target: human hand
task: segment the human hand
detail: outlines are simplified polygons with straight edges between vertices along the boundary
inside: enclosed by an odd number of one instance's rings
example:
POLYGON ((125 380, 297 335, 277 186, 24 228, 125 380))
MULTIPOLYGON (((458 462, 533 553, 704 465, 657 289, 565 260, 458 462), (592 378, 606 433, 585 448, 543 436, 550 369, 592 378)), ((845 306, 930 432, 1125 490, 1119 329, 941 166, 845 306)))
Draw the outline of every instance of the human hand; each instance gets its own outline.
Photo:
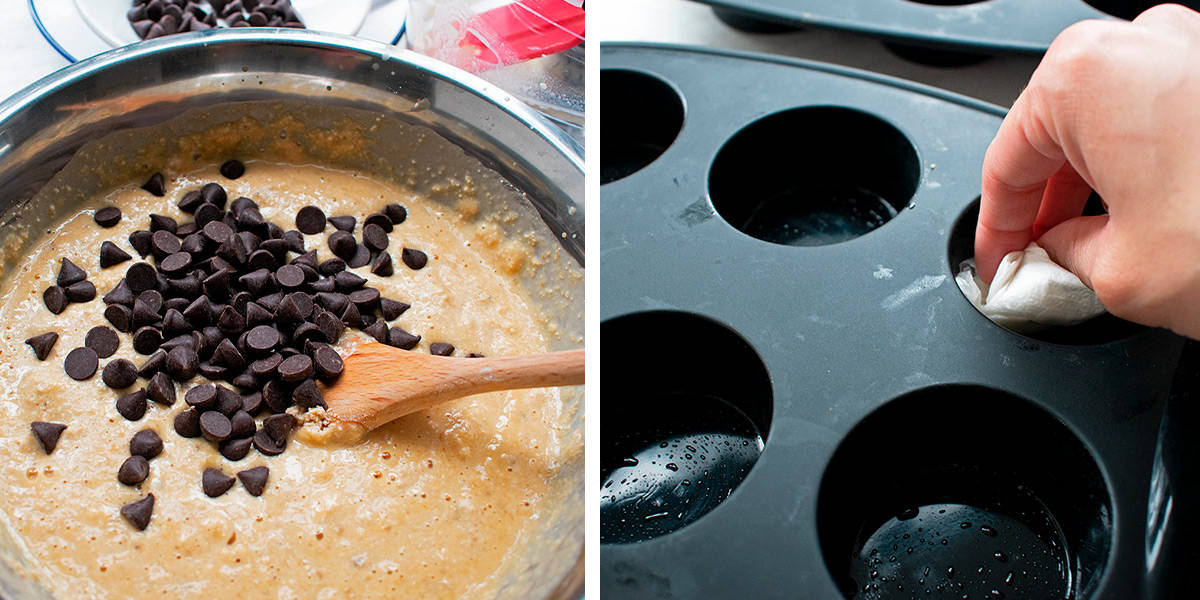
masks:
POLYGON ((1168 327, 1181 334, 1200 338, 1200 13, 1177 5, 1161 5, 1147 11, 1132 22, 1085 21, 1068 28, 1056 39, 1001 126, 986 155, 982 175, 982 198, 975 247, 977 268, 984 280, 990 283, 1003 256, 1036 240, 1055 261, 1076 274, 1114 315, 1148 325, 1168 327), (1080 217, 1092 189, 1105 199, 1108 215, 1080 217))

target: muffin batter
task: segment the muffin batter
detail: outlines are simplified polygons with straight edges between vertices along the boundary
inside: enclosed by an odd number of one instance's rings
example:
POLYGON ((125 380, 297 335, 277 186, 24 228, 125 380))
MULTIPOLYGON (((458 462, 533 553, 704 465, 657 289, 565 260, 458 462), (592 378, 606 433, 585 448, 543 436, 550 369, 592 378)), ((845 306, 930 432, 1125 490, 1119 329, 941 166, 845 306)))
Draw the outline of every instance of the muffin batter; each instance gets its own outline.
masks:
MULTIPOLYGON (((114 401, 125 392, 108 389, 97 375, 86 381, 72 381, 63 371, 63 360, 92 326, 105 324, 100 296, 114 287, 131 263, 101 269, 98 258, 101 241, 110 240, 139 260, 127 237, 155 213, 190 221, 175 205, 183 194, 213 180, 224 185, 231 200, 242 195, 257 200, 265 219, 292 230, 297 209, 312 204, 329 216, 355 215, 359 237, 364 217, 395 201, 407 207, 409 217, 390 234, 396 274, 379 278, 366 267, 353 269, 384 295, 413 306, 390 324, 423 336, 415 352, 428 352, 430 342, 452 342, 457 354, 514 355, 547 351, 565 335, 517 281, 557 258, 558 246, 543 236, 505 237, 500 230, 513 215, 482 210, 469 176, 452 184, 457 203, 432 202, 420 193, 354 172, 249 160, 244 177, 226 180, 214 164, 177 176, 167 171, 167 196, 155 197, 130 182, 59 218, 5 278, 0 313, 6 316, 0 346, 0 412, 10 425, 0 435, 0 516, 15 535, 17 566, 59 597, 120 598, 224 598, 250 593, 263 598, 495 598, 529 564, 530 543, 558 473, 579 460, 580 440, 560 389, 524 390, 475 396, 392 422, 353 447, 326 447, 302 429, 281 456, 268 457, 254 451, 238 462, 227 461, 208 441, 179 437, 171 421, 187 405, 151 406, 141 421, 129 422, 115 412, 114 401), (70 304, 61 315, 48 312, 41 293, 53 280, 63 256, 82 267, 100 292, 94 301, 70 304), (132 488, 115 478, 132 434, 149 426, 161 435, 165 450, 151 462, 149 479, 132 488), (230 474, 261 465, 271 468, 265 492, 254 498, 238 484, 217 499, 201 493, 201 471, 210 466, 230 474), (147 530, 137 531, 119 515, 118 508, 151 492, 157 498, 147 530), (44 454, 27 426, 32 421, 54 421, 69 425, 52 455, 44 454), (52 330, 61 336, 45 361, 38 361, 24 339, 52 330), (399 260, 400 246, 422 249, 430 256, 426 268, 412 271, 399 260), (125 217, 113 228, 99 228, 93 218, 95 209, 118 206, 125 217)), ((305 238, 305 247, 328 259, 330 228, 305 238)), ((123 332, 115 358, 145 362, 123 332)), ((368 337, 356 329, 347 329, 341 348, 368 337)), ((198 377, 178 388, 178 396, 206 379, 198 377)))

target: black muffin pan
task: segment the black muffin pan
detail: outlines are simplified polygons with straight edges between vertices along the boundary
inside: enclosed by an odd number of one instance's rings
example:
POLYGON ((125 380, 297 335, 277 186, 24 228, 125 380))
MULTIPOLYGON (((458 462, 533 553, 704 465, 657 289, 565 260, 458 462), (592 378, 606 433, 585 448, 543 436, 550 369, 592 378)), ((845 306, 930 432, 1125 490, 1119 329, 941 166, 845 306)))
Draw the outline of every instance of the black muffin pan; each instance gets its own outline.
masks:
POLYGON ((887 77, 812 62, 663 45, 604 44, 601 51, 601 569, 602 596, 615 599, 923 598, 1100 599, 1174 598, 1171 581, 1187 569, 1175 547, 1194 548, 1178 521, 1188 510, 1170 502, 1190 468, 1188 435, 1163 418, 1169 397, 1178 396, 1183 337, 1105 316, 1079 325, 1020 335, 988 321, 960 293, 953 276, 972 249, 983 156, 1005 113, 999 107, 887 77))
MULTIPOLYGON (((1063 29, 1076 22, 1087 19, 1115 18, 1132 19, 1149 7, 1166 2, 1157 0, 697 0, 712 5, 722 19, 736 27, 753 31, 767 31, 776 26, 812 27, 848 31, 913 45, 988 54, 1012 52, 1042 53, 1063 29)), ((1200 0, 1180 0, 1176 3, 1200 9, 1200 0)))

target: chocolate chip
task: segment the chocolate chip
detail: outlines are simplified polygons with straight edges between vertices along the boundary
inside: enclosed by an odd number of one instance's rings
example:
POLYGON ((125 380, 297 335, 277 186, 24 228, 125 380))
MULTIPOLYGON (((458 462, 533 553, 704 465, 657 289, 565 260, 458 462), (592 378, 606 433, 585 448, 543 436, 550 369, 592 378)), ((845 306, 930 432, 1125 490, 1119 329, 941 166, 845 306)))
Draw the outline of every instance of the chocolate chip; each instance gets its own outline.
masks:
POLYGON ((335 229, 346 232, 353 232, 356 224, 356 219, 352 216, 338 216, 328 218, 329 223, 333 225, 335 229))
POLYGON ((373 224, 378 226, 386 233, 390 233, 393 229, 393 224, 391 219, 386 215, 382 213, 376 213, 371 215, 370 215, 364 219, 364 232, 365 232, 367 225, 373 224))
POLYGON ((105 326, 98 326, 89 330, 85 337, 85 346, 94 350, 100 358, 107 358, 113 355, 119 347, 119 338, 116 332, 110 328, 105 326))
POLYGON ((325 229, 326 223, 326 218, 323 212, 319 208, 309 205, 299 210, 295 218, 296 228, 304 234, 313 235, 320 233, 325 229))
POLYGON ((241 396, 236 392, 222 385, 216 385, 217 405, 215 410, 228 418, 232 418, 241 408, 242 404, 241 396))
POLYGON ((188 191, 178 202, 177 206, 183 213, 193 213, 204 203, 204 199, 199 190, 188 191))
POLYGON ((363 242, 371 251, 380 251, 387 248, 389 240, 386 232, 377 223, 367 223, 363 229, 363 242))
POLYGON ((384 277, 390 277, 394 272, 393 264, 390 254, 386 252, 380 252, 371 264, 370 271, 374 274, 384 277))
POLYGON ((299 423, 293 415, 286 413, 273 415, 263 420, 262 427, 262 431, 265 431, 271 439, 281 446, 285 446, 289 436, 299 423))
POLYGON ((346 262, 340 258, 331 258, 319 263, 317 269, 319 274, 327 276, 332 276, 346 269, 346 262))
POLYGON ((119 264, 132 258, 130 255, 111 242, 106 240, 102 244, 100 249, 99 262, 101 268, 107 268, 119 264))
POLYGON ((152 429, 143 429, 134 434, 129 443, 129 451, 132 456, 141 456, 149 460, 158 456, 163 450, 163 442, 160 436, 152 429))
POLYGON ((386 343, 391 346, 406 350, 410 350, 416 346, 421 339, 421 336, 412 334, 399 327, 393 327, 389 330, 386 343))
POLYGON ((262 353, 268 352, 276 347, 280 341, 280 337, 279 333, 274 327, 267 325, 261 325, 250 330, 247 340, 248 347, 256 351, 262 353))
POLYGON ((201 433, 199 422, 200 418, 200 412, 193 408, 189 408, 177 414, 174 419, 173 424, 175 432, 182 437, 189 438, 199 437, 201 433))
POLYGON ((132 486, 138 485, 147 479, 149 472, 149 463, 143 456, 131 456, 124 461, 119 469, 117 477, 119 482, 125 485, 132 486))
POLYGON ((278 267, 278 260, 274 254, 269 250, 265 249, 260 249, 250 254, 246 262, 247 266, 252 269, 259 269, 271 271, 278 267))
POLYGON ((350 301, 359 307, 361 313, 373 310, 380 300, 380 294, 378 290, 373 288, 363 288, 350 293, 348 297, 350 301))
POLYGON ((289 264, 281 267, 275 272, 275 278, 279 285, 285 288, 297 288, 304 284, 305 280, 305 275, 303 270, 298 266, 289 264))
POLYGON ((275 312, 275 318, 280 321, 286 323, 296 323, 308 318, 312 313, 314 306, 311 298, 306 294, 302 292, 295 292, 286 296, 280 303, 275 312))
POLYGON ((98 357, 96 352, 89 348, 83 347, 72 350, 66 357, 64 363, 64 369, 69 376, 76 380, 85 380, 93 376, 98 368, 98 357))
MULTIPOLYGON (((160 173, 155 173, 140 187, 155 196, 160 197, 165 196, 165 183, 163 175, 160 173)), ((157 20, 156 18, 152 17, 152 19, 157 20)))
POLYGON ((236 480, 234 477, 226 475, 218 469, 210 468, 206 468, 203 473, 202 478, 202 488, 205 494, 212 498, 218 497, 222 495, 232 487, 236 480))
POLYGON ((348 303, 347 307, 340 317, 341 322, 347 327, 360 328, 364 326, 362 317, 358 309, 354 304, 348 303))
POLYGON ((65 288, 64 292, 68 300, 72 302, 88 302, 94 299, 97 293, 95 286, 91 281, 82 281, 70 285, 65 288))
MULTIPOLYGON (((226 191, 221 185, 214 182, 210 182, 205 184, 201 189, 201 194, 205 202, 214 205, 218 210, 223 210, 227 200, 227 195, 226 191)), ((203 227, 203 223, 199 226, 203 227)))
POLYGON ((234 232, 230 226, 221 221, 212 221, 203 226, 202 233, 205 239, 209 240, 215 244, 222 244, 233 238, 234 232))
MULTIPOLYGON (((236 462, 246 457, 252 446, 252 437, 243 437, 239 438, 232 438, 219 443, 219 453, 228 460, 236 462)), ((251 419, 251 424, 253 427, 253 419, 251 419)))
POLYGON ((141 292, 155 288, 157 284, 157 274, 153 266, 148 263, 142 262, 130 266, 126 273, 125 281, 130 290, 135 294, 140 294, 141 292))
POLYGON ((423 251, 407 248, 402 249, 402 260, 406 266, 414 270, 419 270, 426 266, 428 258, 423 251))
POLYGON ((211 410, 202 413, 199 420, 201 432, 204 438, 211 442, 219 442, 228 438, 232 429, 231 424, 228 417, 218 411, 211 410))
POLYGON ((154 495, 150 492, 146 497, 123 506, 120 510, 120 514, 133 526, 139 530, 145 530, 148 526, 151 520, 155 499, 154 495))
MULTIPOLYGON (((263 407, 263 402, 262 393, 257 391, 242 396, 242 410, 253 416, 259 413, 263 407)), ((249 376, 253 381, 253 375, 248 373, 243 374, 249 376)))
POLYGON ((94 214, 94 219, 96 223, 102 227, 107 228, 111 227, 120 222, 122 214, 119 208, 115 207, 105 207, 97 210, 94 214))
POLYGON ((87 276, 85 271, 65 257, 61 259, 61 265, 56 278, 56 284, 61 287, 65 287, 85 280, 87 276))
POLYGON ((160 371, 152 376, 146 388, 147 392, 148 398, 164 406, 170 406, 174 404, 176 400, 175 384, 167 373, 160 371))
POLYGON ((386 324, 381 321, 377 321, 361 329, 366 333, 371 336, 377 341, 383 343, 387 342, 388 329, 386 324))
POLYGON ((145 355, 149 355, 158 349, 162 342, 162 336, 160 331, 154 327, 144 326, 136 330, 132 339, 134 350, 139 353, 145 355))
POLYGON ((237 337, 246 327, 246 322, 244 317, 231 306, 226 306, 221 312, 218 318, 217 325, 220 331, 227 336, 237 337))
POLYGON ((407 219, 407 211, 402 205, 393 203, 386 206, 383 211, 388 217, 393 224, 401 224, 407 219))
POLYGON ((295 404, 303 408, 323 407, 327 406, 323 398, 323 395, 316 383, 311 379, 307 379, 295 388, 292 395, 292 399, 295 404))
POLYGON ((193 327, 202 327, 209 324, 212 319, 212 306, 208 297, 204 296, 199 296, 185 308, 182 314, 193 327))
POLYGON ((146 390, 142 389, 121 396, 116 402, 116 410, 121 416, 130 421, 137 421, 143 417, 148 407, 146 390))
POLYGON ((43 301, 48 310, 54 314, 61 314, 69 303, 64 289, 56 285, 47 288, 43 293, 43 301))
POLYGON ((440 342, 435 342, 430 344, 429 349, 431 354, 441 356, 450 356, 454 351, 454 346, 448 343, 440 342))
POLYGON ((331 251, 338 257, 348 261, 355 255, 358 245, 353 236, 347 232, 339 230, 333 233, 328 240, 328 245, 331 251))
POLYGON ((352 268, 357 268, 365 266, 371 262, 371 251, 364 245, 360 244, 356 246, 354 255, 347 260, 347 265, 352 268))
POLYGON ((179 251, 165 257, 159 264, 159 268, 165 273, 172 275, 180 273, 186 269, 191 265, 192 257, 188 252, 179 251))
POLYGON ((152 232, 152 246, 156 257, 164 258, 181 250, 181 240, 173 233, 163 230, 152 232))
POLYGON ((165 367, 166 353, 162 351, 156 352, 139 367, 138 372, 139 377, 150 379, 155 374, 161 371, 165 367))
POLYGON ((397 318, 410 308, 409 304, 381 297, 380 302, 381 311, 385 320, 393 320, 397 318))
POLYGON ((285 382, 294 383, 302 381, 312 376, 313 372, 313 364, 311 358, 302 354, 285 359, 281 362, 278 368, 278 372, 280 376, 285 382))
POLYGON ((260 378, 273 377, 279 365, 282 361, 282 357, 277 354, 273 354, 250 364, 249 369, 253 374, 260 378))
POLYGON ((102 374, 102 380, 109 387, 113 389, 123 389, 133 385, 137 380, 137 368, 132 362, 126 359, 116 359, 108 363, 104 368, 102 374))
POLYGON ((165 371, 176 380, 181 382, 186 381, 195 376, 199 366, 199 357, 196 349, 188 345, 180 345, 173 348, 168 352, 165 365, 165 371))
POLYGON ((57 332, 49 332, 26 339, 25 343, 31 347, 38 360, 45 360, 58 340, 59 336, 57 332))
MULTIPOLYGON (((140 39, 146 39, 150 30, 156 22, 146 19, 132 21, 131 24, 140 39)), ((136 8, 130 10, 135 10, 142 7, 134 7, 136 8)))
POLYGON ((283 239, 287 244, 288 249, 299 254, 303 254, 305 252, 305 248, 303 236, 300 231, 290 230, 284 233, 283 239))
POLYGON ((317 347, 313 354, 313 360, 317 377, 323 381, 329 381, 337 378, 342 373, 344 365, 341 357, 336 350, 327 345, 323 345, 317 347))
POLYGON ((62 433, 68 426, 64 424, 51 422, 34 422, 30 424, 34 435, 47 455, 52 453, 56 447, 62 433))
POLYGON ((343 271, 335 274, 334 279, 338 290, 345 292, 349 292, 362 287, 366 283, 365 279, 352 272, 347 271, 343 271))
POLYGON ((281 413, 289 407, 291 402, 290 395, 279 380, 271 380, 264 385, 262 390, 263 400, 271 410, 272 412, 281 413))
POLYGON ((245 172, 245 168, 244 164, 237 160, 229 160, 220 165, 219 172, 228 179, 234 180, 240 178, 245 172))
POLYGON ((116 304, 128 306, 133 304, 136 297, 134 293, 128 286, 124 278, 122 278, 115 287, 106 294, 103 298, 103 302, 107 304, 116 304))
POLYGON ((214 221, 218 221, 222 219, 223 215, 222 209, 211 203, 206 201, 201 204, 196 210, 194 214, 194 220, 198 228, 202 228, 209 223, 214 221))
POLYGON ((204 411, 212 409, 217 404, 216 389, 214 385, 199 385, 192 388, 185 393, 184 399, 187 404, 199 410, 204 411))
POLYGON ((150 225, 148 229, 152 232, 161 231, 167 231, 173 234, 177 233, 178 229, 178 223, 171 217, 152 213, 149 216, 150 225))
POLYGON ((231 438, 245 438, 248 445, 249 439, 256 431, 256 424, 252 416, 243 410, 238 409, 230 419, 231 423, 231 438))
POLYGON ((264 491, 269 475, 269 468, 265 466, 260 466, 248 469, 237 473, 237 477, 242 483, 249 494, 256 497, 261 495, 264 491))
POLYGON ((245 367, 245 359, 233 343, 228 339, 223 339, 213 352, 212 359, 213 363, 227 368, 235 372, 239 371, 245 367))
POLYGON ((273 314, 262 306, 255 302, 248 302, 245 307, 246 325, 250 327, 254 327, 259 325, 271 323, 273 320, 273 314))

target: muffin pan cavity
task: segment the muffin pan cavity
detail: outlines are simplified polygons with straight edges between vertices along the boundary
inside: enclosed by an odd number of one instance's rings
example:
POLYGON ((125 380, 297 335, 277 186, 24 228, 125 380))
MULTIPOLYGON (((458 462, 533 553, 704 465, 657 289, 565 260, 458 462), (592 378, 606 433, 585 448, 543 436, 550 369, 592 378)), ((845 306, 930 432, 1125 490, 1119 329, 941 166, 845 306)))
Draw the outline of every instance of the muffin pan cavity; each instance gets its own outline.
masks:
POLYGON ((684 120, 684 106, 680 97, 667 83, 649 74, 627 70, 603 69, 601 73, 601 184, 606 184, 623 178, 647 166, 667 150, 681 130, 684 120))
POLYGON ((772 395, 769 377, 755 351, 736 333, 709 319, 682 312, 654 311, 614 318, 603 323, 601 333, 609 343, 602 357, 602 419, 604 427, 601 443, 601 543, 632 543, 663 536, 701 518, 729 496, 750 471, 761 453, 771 419, 772 395), (681 351, 666 351, 662 345, 637 340, 663 340, 681 351))
POLYGON ((1105 482, 1092 456, 1071 431, 1046 412, 1005 392, 977 386, 941 386, 920 390, 893 401, 864 419, 843 441, 823 477, 818 506, 818 528, 825 562, 846 598, 883 599, 898 598, 1073 598, 1098 584, 1111 547, 1111 506, 1105 482))
POLYGON ((864 112, 833 106, 817 106, 792 109, 759 119, 738 132, 718 153, 709 175, 709 190, 713 206, 725 220, 744 233, 772 243, 797 246, 819 246, 848 241, 880 227, 906 207, 921 176, 916 153, 910 141, 890 123, 864 112))
MULTIPOLYGON (((603 597, 623 600, 704 599, 962 599, 1167 600, 1181 597, 1147 574, 1147 531, 1171 531, 1184 517, 1150 507, 1157 436, 1177 368, 1199 372, 1200 356, 1181 360, 1182 339, 1164 330, 1146 328, 1131 336, 1092 322, 1045 339, 1013 334, 980 315, 953 281, 960 261, 971 256, 983 157, 1005 114, 997 107, 912 83, 822 63, 666 45, 601 44, 601 68, 652 73, 677 93, 691 122, 654 165, 601 188, 601 477, 593 484, 601 505, 600 581, 603 597), (786 221, 768 200, 794 211, 849 187, 881 197, 894 218, 852 240, 799 249, 790 243, 813 243, 744 226, 774 209, 778 231, 786 221)), ((1188 455, 1164 447, 1164 464, 1188 455)))
MULTIPOLYGON (((1018 333, 1033 339, 1057 344, 1076 345, 1102 344, 1126 338, 1145 331, 1145 327, 1106 313, 1075 325, 1050 327, 1037 331, 1018 333)), ((966 209, 955 223, 951 233, 948 246, 949 265, 952 275, 958 274, 962 262, 974 256, 975 229, 979 212, 979 201, 978 199, 966 209)), ((1099 196, 1092 194, 1083 214, 1088 215, 1102 214, 1104 210, 1099 196)))

